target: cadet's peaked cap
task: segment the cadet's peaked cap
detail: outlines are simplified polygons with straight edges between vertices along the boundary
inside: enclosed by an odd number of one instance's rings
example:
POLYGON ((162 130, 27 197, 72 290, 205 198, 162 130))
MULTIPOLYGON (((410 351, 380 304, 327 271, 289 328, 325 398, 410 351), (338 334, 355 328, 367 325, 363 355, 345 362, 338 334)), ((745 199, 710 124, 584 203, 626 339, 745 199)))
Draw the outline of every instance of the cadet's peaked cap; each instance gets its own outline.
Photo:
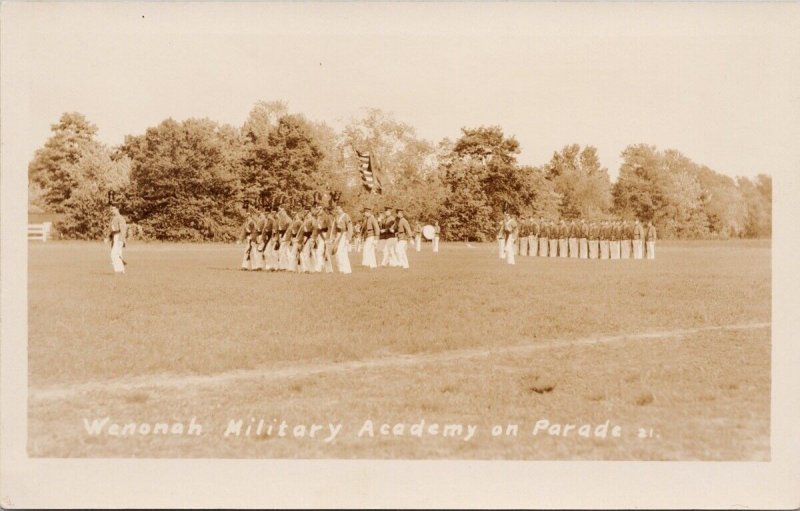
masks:
POLYGON ((372 208, 368 206, 364 206, 362 210, 364 212, 372 212, 372 208))

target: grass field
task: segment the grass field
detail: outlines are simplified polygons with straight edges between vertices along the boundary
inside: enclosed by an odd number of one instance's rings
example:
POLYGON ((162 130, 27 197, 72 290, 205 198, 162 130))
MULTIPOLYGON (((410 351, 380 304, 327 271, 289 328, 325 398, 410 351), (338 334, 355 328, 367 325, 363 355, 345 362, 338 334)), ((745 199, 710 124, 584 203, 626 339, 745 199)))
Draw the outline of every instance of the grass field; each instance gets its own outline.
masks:
POLYGON ((241 247, 225 245, 134 244, 127 249, 128 271, 124 276, 112 275, 107 245, 59 242, 29 245, 29 452, 32 456, 539 459, 659 459, 769 460, 771 267, 769 242, 660 242, 656 261, 592 261, 519 257, 514 267, 501 263, 491 245, 443 244, 440 254, 411 252, 411 270, 354 268, 352 276, 238 272, 241 247), (88 435, 83 419, 104 419, 121 424, 202 423, 202 435, 88 435), (223 435, 231 421, 249 425, 286 423, 286 434, 223 435), (446 436, 428 431, 431 424, 463 426, 463 435, 446 436), (333 441, 324 441, 330 423, 341 426, 333 441), (607 438, 592 435, 608 420, 607 438), (585 423, 591 426, 589 438, 577 434, 585 423), (503 436, 491 436, 495 425, 502 425, 503 436), (409 433, 424 421, 421 437, 409 433), (312 424, 320 425, 315 438, 309 438, 312 424), (374 420, 374 437, 363 427, 374 420), (390 435, 379 433, 386 422, 390 435))

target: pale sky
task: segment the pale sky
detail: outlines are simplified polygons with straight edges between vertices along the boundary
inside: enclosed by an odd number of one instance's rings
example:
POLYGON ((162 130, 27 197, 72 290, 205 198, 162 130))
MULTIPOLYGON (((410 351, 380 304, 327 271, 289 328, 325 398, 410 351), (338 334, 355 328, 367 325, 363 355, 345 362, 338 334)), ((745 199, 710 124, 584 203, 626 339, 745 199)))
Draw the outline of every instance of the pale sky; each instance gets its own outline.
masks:
POLYGON ((520 163, 539 165, 567 143, 593 144, 613 177, 617 176, 621 151, 629 144, 642 142, 679 150, 697 162, 734 177, 800 170, 797 145, 800 116, 799 4, 395 4, 135 4, 4 4, 2 38, 3 108, 12 103, 25 114, 1 128, 14 131, 13 145, 5 137, 3 151, 14 151, 3 163, 24 171, 34 152, 50 135, 49 127, 65 111, 79 111, 99 127, 99 140, 114 146, 127 134, 137 134, 167 118, 206 117, 240 127, 256 100, 286 100, 291 110, 339 128, 364 107, 379 107, 416 128, 418 135, 433 141, 458 137, 461 126, 499 125, 521 143, 520 163))

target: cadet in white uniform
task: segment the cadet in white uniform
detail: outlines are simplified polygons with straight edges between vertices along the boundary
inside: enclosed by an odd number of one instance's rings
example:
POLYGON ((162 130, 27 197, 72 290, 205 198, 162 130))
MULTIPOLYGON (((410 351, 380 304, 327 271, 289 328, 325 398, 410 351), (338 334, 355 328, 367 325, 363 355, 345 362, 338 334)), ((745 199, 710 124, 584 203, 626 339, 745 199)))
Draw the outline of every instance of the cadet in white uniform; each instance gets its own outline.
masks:
POLYGON ((110 224, 110 231, 109 238, 111 242, 111 250, 110 255, 113 269, 115 273, 125 273, 125 263, 123 257, 123 251, 126 241, 126 236, 127 226, 124 218, 120 213, 117 207, 112 206, 110 207, 112 218, 110 224))

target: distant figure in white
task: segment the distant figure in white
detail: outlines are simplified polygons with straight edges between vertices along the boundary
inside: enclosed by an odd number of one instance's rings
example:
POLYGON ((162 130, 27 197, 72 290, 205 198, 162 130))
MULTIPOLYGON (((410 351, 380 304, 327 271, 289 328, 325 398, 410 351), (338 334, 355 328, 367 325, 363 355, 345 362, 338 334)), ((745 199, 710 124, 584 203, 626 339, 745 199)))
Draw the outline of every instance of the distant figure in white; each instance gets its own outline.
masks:
POLYGON ((645 236, 646 244, 646 255, 647 259, 655 259, 655 244, 657 236, 656 233, 656 229, 652 222, 653 221, 649 221, 647 226, 646 237, 645 236))
POLYGON ((332 253, 335 258, 337 270, 341 273, 348 274, 352 273, 351 266, 349 261, 348 250, 353 233, 353 225, 351 219, 341 206, 337 205, 335 208, 335 216, 333 226, 333 230, 332 253))
POLYGON ((364 241, 362 259, 362 265, 373 269, 377 267, 376 254, 376 240, 380 233, 380 227, 372 212, 371 208, 364 208, 365 219, 361 231, 364 237, 364 241))
POLYGON ((110 253, 112 265, 115 273, 125 273, 125 263, 123 256, 123 249, 126 243, 126 235, 127 227, 125 219, 120 213, 117 207, 111 205, 110 209, 112 217, 110 224, 110 228, 109 239, 111 243, 111 251, 110 253))
POLYGON ((434 222, 434 233, 432 247, 432 251, 437 254, 439 250, 439 242, 440 238, 441 230, 438 220, 434 222))
POLYGON ((422 226, 418 220, 415 224, 414 231, 415 248, 417 252, 420 252, 421 250, 422 226))
POLYGON ((399 265, 404 269, 409 269, 409 264, 407 254, 408 241, 412 238, 413 233, 409 221, 405 218, 403 209, 397 209, 397 227, 396 231, 398 239, 397 244, 397 257, 399 265))
POLYGON ((518 235, 519 227, 517 222, 510 214, 505 213, 504 217, 503 228, 505 243, 505 257, 507 264, 514 265, 515 263, 515 241, 518 235))

